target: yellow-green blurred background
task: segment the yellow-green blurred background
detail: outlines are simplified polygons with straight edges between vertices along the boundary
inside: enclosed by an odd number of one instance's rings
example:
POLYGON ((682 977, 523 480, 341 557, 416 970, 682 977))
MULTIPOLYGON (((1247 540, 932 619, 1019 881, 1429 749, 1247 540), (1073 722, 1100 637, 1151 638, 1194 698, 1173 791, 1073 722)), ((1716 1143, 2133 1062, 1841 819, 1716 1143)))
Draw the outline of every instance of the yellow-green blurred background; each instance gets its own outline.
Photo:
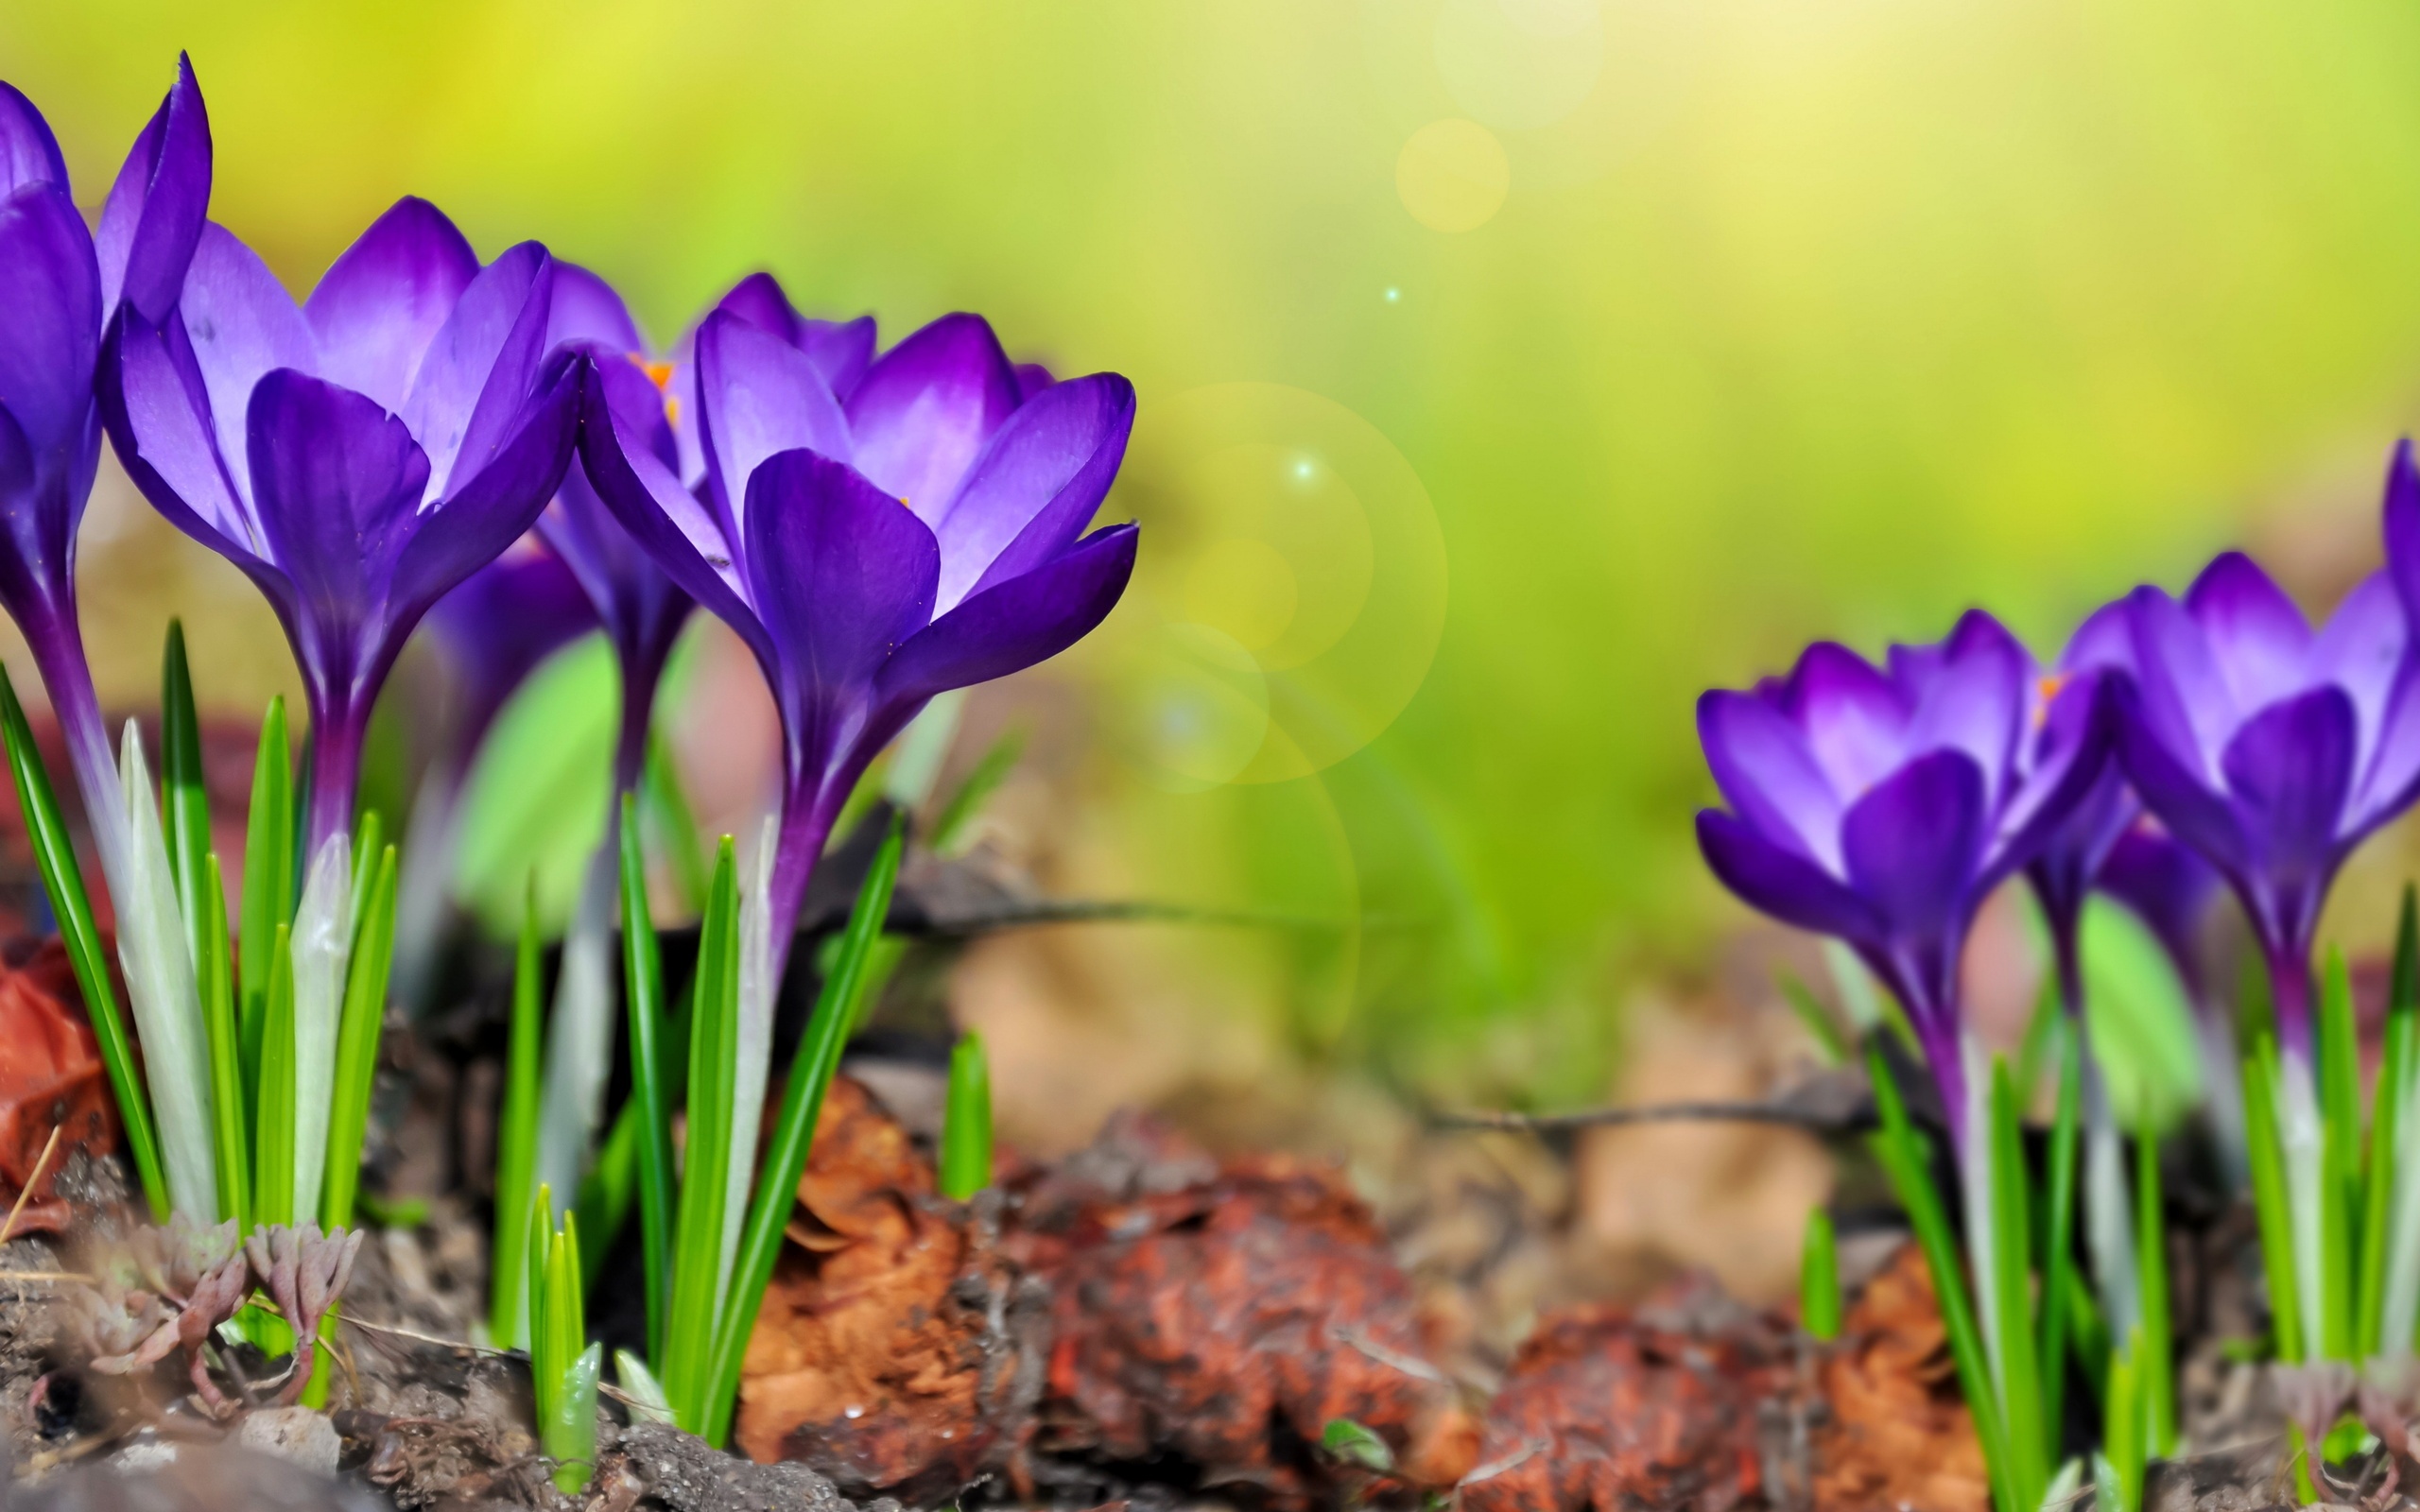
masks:
MULTIPOLYGON (((1690 723, 1697 692, 1782 665, 1807 637, 1932 637, 1970 602, 1992 605, 2047 650, 2083 610, 2142 577, 2177 581, 2215 544, 2254 539, 2298 582, 2328 583, 2365 550, 2378 467, 2420 399, 2420 20, 2406 5, 2154 0, 890 0, 876 4, 14 4, 0 11, 0 71, 47 111, 90 202, 189 48, 209 98, 217 148, 216 212, 302 289, 383 205, 409 191, 447 208, 486 254, 530 236, 615 280, 663 341, 736 276, 768 266, 811 308, 878 314, 889 336, 954 307, 985 312, 1019 355, 1132 375, 1142 398, 1134 455, 1108 513, 1145 519, 1145 562, 1130 600, 1086 647, 976 710, 1032 726, 1051 781, 1024 797, 1046 882, 1066 891, 1253 907, 1337 926, 1323 931, 1102 931, 1050 968, 977 970, 995 993, 1098 999, 1150 1084, 1247 1078, 1330 1057, 1442 1095, 1568 1099, 1599 1093, 1634 985, 1693 972, 1738 913, 1701 874, 1688 818, 1709 794, 1690 723)), ((139 698, 171 606, 196 619, 205 693, 240 713, 287 676, 265 613, 107 484, 86 565, 106 694, 139 698)))

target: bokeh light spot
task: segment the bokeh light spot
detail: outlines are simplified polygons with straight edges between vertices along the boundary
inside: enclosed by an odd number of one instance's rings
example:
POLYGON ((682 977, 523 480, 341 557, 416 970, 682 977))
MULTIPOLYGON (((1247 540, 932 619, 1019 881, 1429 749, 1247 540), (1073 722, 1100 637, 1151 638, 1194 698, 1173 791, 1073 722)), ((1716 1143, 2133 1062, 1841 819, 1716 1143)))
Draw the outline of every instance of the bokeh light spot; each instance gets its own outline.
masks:
POLYGON ((1510 163, 1502 145, 1489 129, 1472 120, 1449 117, 1420 128, 1406 143, 1398 159, 1396 180, 1399 198, 1415 219, 1431 230, 1464 232, 1487 223, 1500 209, 1510 189, 1510 163))

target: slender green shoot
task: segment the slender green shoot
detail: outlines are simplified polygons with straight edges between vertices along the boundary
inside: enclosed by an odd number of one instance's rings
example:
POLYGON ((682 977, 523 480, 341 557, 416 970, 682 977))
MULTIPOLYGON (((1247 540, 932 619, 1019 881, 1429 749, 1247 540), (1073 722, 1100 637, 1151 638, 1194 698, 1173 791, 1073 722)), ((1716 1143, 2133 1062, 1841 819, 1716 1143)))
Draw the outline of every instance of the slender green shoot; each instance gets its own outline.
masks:
POLYGON ((1826 1343, 1838 1337, 1841 1327, 1843 1307, 1835 1227, 1829 1211, 1820 1206, 1810 1210, 1806 1226, 1802 1250, 1801 1297, 1801 1326, 1810 1336, 1826 1343))
POLYGON ((2144 1439, 2147 1452, 2156 1457, 2174 1453, 2177 1442, 2170 1293, 2167 1254, 2167 1231, 2157 1131, 2147 1109, 2137 1127, 2135 1190, 2137 1208, 2136 1253, 2141 1322, 2135 1332, 2134 1367, 2142 1403, 2144 1439))
POLYGON ((642 1359, 629 1349, 617 1349, 614 1352, 616 1375, 629 1410, 633 1419, 671 1424, 674 1419, 663 1387, 642 1359))
MULTIPOLYGON (((395 846, 382 847, 375 870, 364 890, 368 897, 350 963, 337 1053, 320 1220, 322 1228, 354 1228, 355 1202, 387 995, 395 930, 397 857, 395 846)), ((374 842, 377 830, 373 812, 365 827, 366 838, 374 842)))
POLYGON ((2318 1044, 2321 1130, 2323 1142, 2321 1203, 2322 1309, 2322 1353, 2325 1359, 2354 1361, 2356 1237, 2350 1229, 2360 1209, 2363 1126, 2359 1040, 2348 970, 2341 950, 2330 947, 2324 974, 2318 1044))
POLYGON ((295 1108, 298 1096, 295 1062, 294 1001, 287 926, 280 922, 273 933, 271 971, 266 993, 256 1101, 254 1197, 255 1222, 271 1227, 295 1223, 295 1108))
POLYGON ((972 821, 1013 768, 1022 752, 1025 738, 1022 730, 1011 730, 997 738, 939 809, 925 844, 936 854, 950 854, 959 849, 968 833, 972 821))
POLYGON ((719 1306, 717 1280, 728 1183, 739 1005, 738 892, 735 845, 728 835, 720 844, 700 933, 693 1003, 687 1097, 687 1133, 684 1165, 675 1217, 673 1281, 660 1373, 682 1427, 700 1433, 707 1418, 707 1382, 719 1306))
POLYGON ((2045 1234, 2041 1273, 2044 1280, 2036 1349, 2042 1383, 2043 1422, 2054 1454, 2064 1423, 2070 1300, 2081 1286, 2074 1261, 2074 1231, 2081 1121, 2083 1024, 2067 1020, 2063 1009, 2055 1030, 2059 1074, 2044 1185, 2045 1234))
POLYGON ((2042 1417, 2043 1396, 2035 1347, 2030 1226, 2031 1184, 2024 1156, 2015 1091, 2006 1057, 1993 1057, 1988 1102, 1988 1129, 1975 1134, 1989 1139, 1993 1248, 1992 1283, 1996 1295, 1987 1302, 1996 1311, 2002 1350, 2000 1400, 2016 1506, 2036 1506, 2048 1481, 2052 1452, 2042 1417))
POLYGON ((2282 1143, 2275 1108, 2280 1071, 2273 1032, 2262 1025, 2255 1029, 2242 1067, 2247 1150, 2278 1358, 2290 1365, 2307 1359, 2282 1143))
POLYGON ((904 816, 893 814, 887 836, 862 885, 842 935, 843 945, 834 971, 825 976, 806 1029, 791 1064, 782 1107, 765 1156, 735 1265, 728 1301, 715 1329, 710 1365, 705 1376, 701 1435, 718 1446, 725 1443, 737 1393, 741 1364, 796 1198, 825 1093, 838 1067, 873 952, 889 910, 905 844, 904 816))
POLYGON ((223 1216, 235 1218, 239 1232, 250 1233, 252 1221, 251 1191, 251 1135, 245 1116, 252 1099, 243 1080, 242 1049, 235 1013, 233 968, 220 866, 215 852, 205 852, 201 885, 196 900, 200 914, 199 984, 206 1025, 211 1077, 216 1182, 223 1216))
POLYGON ((93 1028, 144 1194, 155 1221, 165 1222, 170 1210, 162 1154, 147 1091, 115 993, 107 953, 96 926, 69 833, 30 729, 5 668, 0 666, 0 743, 4 743, 12 781, 36 861, 93 1028))
POLYGON ((494 1192, 494 1239, 491 1270, 490 1337, 501 1348, 524 1347, 531 1340, 525 1307, 527 1251, 532 1185, 535 1174, 536 1127, 543 1060, 541 953, 534 873, 527 885, 524 922, 517 943, 507 1064, 499 1111, 494 1192))
POLYGON ((596 1452, 596 1400, 603 1345, 587 1343, 579 1228, 576 1216, 566 1211, 559 1228, 552 1223, 550 1195, 542 1185, 530 1212, 528 1247, 533 1258, 528 1279, 533 1320, 530 1352, 532 1377, 543 1450, 557 1465, 552 1478, 558 1490, 568 1497, 584 1490, 593 1473, 596 1452))
MULTIPOLYGON (((2407 1077, 2415 1044, 2413 1009, 2398 991, 2391 994, 2371 1122, 2360 1211, 2355 1341, 2362 1360, 2380 1354, 2383 1348, 2395 1189, 2402 1178, 2397 1139, 2407 1092, 2407 1077)), ((2403 941, 2398 940, 2397 978, 2402 971, 2403 941)), ((2413 1284, 2408 1274, 2401 1284, 2413 1284)))
POLYGON ((163 657, 163 718, 162 780, 164 835, 177 897, 187 929, 189 949, 198 970, 203 958, 205 923, 200 893, 204 885, 205 858, 211 850, 210 822, 198 715, 181 621, 170 620, 163 657))
POLYGON ((1812 1039, 1824 1064, 1837 1067, 1848 1064, 1854 1054, 1850 1039, 1831 1013, 1796 974, 1786 970, 1778 973, 1777 983, 1794 1014, 1812 1039))
POLYGON ((632 1125, 636 1141, 648 1357, 661 1361, 671 1279, 674 1174, 669 1091, 673 1078, 666 1065, 663 976, 648 889, 645 858, 634 795, 621 797, 620 873, 626 1007, 632 1086, 622 1118, 632 1125))
POLYGON ((2103 1449, 2096 1463, 2102 1499, 2110 1503, 2110 1512, 2141 1512, 2147 1460, 2143 1380, 2139 1360, 2142 1343, 2138 1330, 2124 1348, 2113 1350, 2107 1388, 2103 1449))
POLYGON ((2017 1496, 2006 1431, 1976 1312, 1941 1194, 1933 1185, 1927 1142, 1915 1130, 1879 1049, 1869 1044, 1868 1062, 1881 1126, 1867 1138, 1868 1146, 1905 1209, 1931 1273, 1954 1364, 1985 1459, 1996 1505, 2014 1508, 2035 1504, 2017 1496))
POLYGON ((960 1036, 952 1050, 938 1166, 938 1188, 942 1196, 962 1202, 991 1184, 993 1173, 993 1118, 988 1059, 980 1034, 971 1029, 960 1036))
POLYGON ((269 700, 257 746, 248 817, 239 919, 237 996, 246 1087, 257 1088, 263 1023, 273 956, 283 958, 284 947, 274 945, 276 931, 293 920, 295 817, 290 751, 283 696, 269 700))

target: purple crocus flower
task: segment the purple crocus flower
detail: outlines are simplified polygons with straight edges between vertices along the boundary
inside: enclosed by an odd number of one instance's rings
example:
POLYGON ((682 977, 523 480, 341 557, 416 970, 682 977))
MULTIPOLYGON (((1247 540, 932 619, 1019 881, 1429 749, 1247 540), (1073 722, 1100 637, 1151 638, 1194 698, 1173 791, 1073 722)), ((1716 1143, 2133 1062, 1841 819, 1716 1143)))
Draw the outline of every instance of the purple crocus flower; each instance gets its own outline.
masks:
MULTIPOLYGON (((2050 934, 2063 1007, 2071 1015, 2081 1015, 2084 1005, 2079 934, 2085 902, 2110 852, 2140 810, 2118 763, 2104 747, 2097 761, 2100 769, 2062 821, 2046 834, 2040 849, 2026 868, 2050 934)), ((2028 752, 2036 761, 2058 759, 2049 746, 2075 733, 2047 718, 2047 702, 2057 697, 2100 696, 2084 686, 2130 667, 2131 643, 2123 603, 2102 607, 2079 627, 2060 659, 2056 671, 2035 681, 2028 752)))
MULTIPOLYGON (((643 769, 655 694, 693 600, 612 515, 591 483, 584 464, 575 455, 553 501, 538 521, 538 534, 569 568, 601 621, 615 652, 624 693, 613 770, 615 795, 633 789, 643 769)), ((623 410, 618 421, 624 432, 654 449, 660 462, 678 467, 679 454, 665 392, 680 369, 674 364, 649 362, 644 341, 622 299, 601 278, 574 265, 558 264, 548 341, 583 344, 597 364, 617 369, 599 390, 623 410)))
POLYGON ((2118 747, 2135 791, 2169 833, 2216 867, 2238 895, 2270 972, 2281 1048, 2308 1066, 2311 1053, 2311 950, 2322 905, 2341 862, 2361 839, 2407 807, 2420 789, 2420 661, 2407 629, 2420 595, 2420 476, 2406 441, 2391 461, 2383 510, 2388 565, 2358 585, 2319 631, 2250 558, 2224 554, 2206 568, 2181 602, 2155 587, 2139 588, 2128 601, 2136 671, 2117 700, 2118 747))
POLYGON ((156 317, 137 307, 124 312, 102 365, 103 419, 129 472, 162 514, 248 573, 281 617, 302 674, 314 729, 308 838, 312 854, 350 827, 363 732, 380 686, 414 626, 432 604, 524 533, 552 493, 569 457, 577 419, 577 360, 547 355, 553 263, 542 246, 525 242, 483 267, 459 231, 425 200, 402 199, 336 261, 300 309, 255 253, 215 223, 202 231, 175 307, 156 317))
POLYGON ((1120 466, 1134 410, 1132 386, 1112 373, 1056 383, 1027 398, 989 325, 972 315, 950 315, 919 330, 872 362, 842 401, 819 365, 789 340, 737 313, 715 310, 694 336, 696 420, 704 463, 701 488, 685 489, 652 427, 630 423, 639 406, 616 394, 646 375, 608 363, 592 367, 581 454, 600 496, 683 588, 736 629, 760 661, 781 711, 786 742, 783 823, 769 892, 778 970, 808 876, 844 799, 872 759, 935 694, 1004 676, 1057 654, 1100 623, 1131 576, 1136 538, 1131 524, 1082 535, 1120 466))
POLYGON ((1699 700, 1699 730, 1710 768, 1730 808, 1702 810, 1696 826, 1709 867, 1744 902, 1789 924, 1840 937, 1857 951, 1908 1009, 1940 1089, 1954 1138, 1963 1146, 1968 1103, 1959 1012, 1958 963, 1973 913, 1992 887, 2031 860, 2100 773, 2101 699, 2083 687, 2040 704, 2044 734, 2030 730, 2031 662, 2022 646, 1990 616, 1971 611, 1938 646, 1893 646, 1882 668, 1830 642, 1810 645, 1787 679, 1767 679, 1749 692, 1711 691, 1699 700))
POLYGON ((105 873, 114 889, 126 886, 125 816, 112 741, 103 724, 81 644, 75 583, 76 539, 96 468, 101 431, 93 390, 105 318, 120 300, 156 318, 172 303, 202 224, 213 163, 205 108, 188 61, 181 58, 178 79, 135 143, 107 199, 96 244, 76 208, 60 150, 41 113, 16 89, 0 82, 0 601, 25 635, 61 726, 105 873))

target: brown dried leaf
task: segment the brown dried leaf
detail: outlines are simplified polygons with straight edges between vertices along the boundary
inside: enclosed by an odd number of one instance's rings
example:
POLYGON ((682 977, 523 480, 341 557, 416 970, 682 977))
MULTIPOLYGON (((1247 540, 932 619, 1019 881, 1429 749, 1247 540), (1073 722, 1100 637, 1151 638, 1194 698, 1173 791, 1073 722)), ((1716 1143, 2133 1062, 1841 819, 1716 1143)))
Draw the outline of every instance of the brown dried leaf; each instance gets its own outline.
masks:
POLYGON ((1988 1481, 1980 1446, 1960 1389, 1927 1267, 1918 1246, 1910 1241, 1868 1285, 1845 1317, 1841 1337, 1821 1365, 1820 1379, 1832 1417, 1815 1443, 1817 1512, 1861 1512, 1883 1505, 1917 1512, 1986 1512, 1988 1481))

